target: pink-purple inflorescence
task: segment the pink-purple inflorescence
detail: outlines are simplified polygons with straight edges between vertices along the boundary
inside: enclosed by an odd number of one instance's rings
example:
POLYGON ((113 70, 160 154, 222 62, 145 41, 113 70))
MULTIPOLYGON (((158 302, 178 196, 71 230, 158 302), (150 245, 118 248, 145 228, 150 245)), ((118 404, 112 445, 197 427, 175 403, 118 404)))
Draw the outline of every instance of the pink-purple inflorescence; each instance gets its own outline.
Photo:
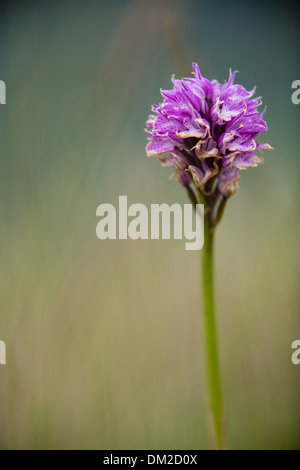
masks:
POLYGON ((222 85, 216 81, 211 81, 203 77, 197 64, 193 64, 194 78, 187 78, 180 80, 172 78, 173 90, 162 90, 163 102, 159 105, 153 105, 152 109, 153 113, 148 119, 146 132, 150 138, 146 149, 148 157, 154 155, 166 166, 174 167, 176 177, 181 184, 187 187, 193 182, 203 201, 216 200, 218 196, 227 199, 238 190, 239 170, 257 166, 260 160, 256 154, 257 150, 273 148, 268 144, 260 144, 257 139, 261 133, 267 132, 267 125, 263 118, 265 110, 260 114, 257 109, 261 104, 261 98, 253 98, 255 88, 250 92, 240 85, 234 83, 236 72, 230 72, 229 80, 222 85))

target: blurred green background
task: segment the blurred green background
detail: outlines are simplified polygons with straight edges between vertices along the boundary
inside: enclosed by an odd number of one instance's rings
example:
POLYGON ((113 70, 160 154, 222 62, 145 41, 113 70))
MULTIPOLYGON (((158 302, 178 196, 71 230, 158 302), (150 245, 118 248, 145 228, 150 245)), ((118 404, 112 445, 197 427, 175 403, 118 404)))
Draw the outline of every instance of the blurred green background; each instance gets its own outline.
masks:
POLYGON ((152 104, 160 101, 159 88, 169 88, 172 73, 179 78, 190 74, 192 61, 198 62, 205 77, 227 80, 229 67, 240 70, 236 80, 250 90, 255 84, 267 107, 268 136, 263 140, 275 147, 274 152, 264 152, 265 164, 241 174, 240 190, 227 206, 226 214, 218 231, 216 260, 218 325, 228 444, 233 449, 300 448, 300 367, 291 363, 291 343, 300 337, 299 306, 299 154, 298 135, 300 107, 291 104, 291 82, 299 78, 297 17, 290 3, 273 2, 135 1, 61 1, 0 3, 0 79, 6 82, 8 104, 0 106, 0 306, 0 339, 7 343, 7 365, 0 366, 0 448, 205 449, 211 446, 203 351, 202 302, 199 253, 185 251, 183 241, 99 241, 96 236, 96 206, 105 202, 117 204, 119 195, 128 195, 128 203, 187 203, 185 192, 154 159, 146 159, 144 125, 152 104))

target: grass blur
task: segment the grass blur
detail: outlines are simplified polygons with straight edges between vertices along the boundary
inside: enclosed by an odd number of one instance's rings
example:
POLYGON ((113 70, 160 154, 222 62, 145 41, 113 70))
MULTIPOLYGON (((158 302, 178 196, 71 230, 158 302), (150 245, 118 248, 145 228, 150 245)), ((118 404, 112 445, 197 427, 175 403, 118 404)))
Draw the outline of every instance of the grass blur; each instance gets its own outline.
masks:
MULTIPOLYGON (((231 28, 227 32, 228 49, 221 51, 218 35, 206 43, 213 17, 219 28, 233 13, 221 6, 217 19, 211 6, 200 2, 151 2, 93 2, 65 1, 9 5, 1 19, 1 77, 7 85, 7 105, 0 107, 0 257, 0 339, 7 343, 7 366, 0 366, 0 448, 194 449, 211 447, 210 440, 203 349, 201 312, 200 253, 184 251, 184 241, 101 241, 96 238, 96 207, 105 201, 117 204, 119 195, 128 195, 128 203, 188 202, 184 191, 154 159, 146 159, 143 128, 152 102, 159 101, 159 88, 170 87, 170 75, 184 76, 190 72, 190 63, 195 59, 209 78, 226 79, 229 67, 240 70, 238 81, 250 88, 255 84, 268 107, 266 117, 270 130, 266 139, 276 150, 265 154, 265 164, 242 174, 239 193, 230 201, 218 232, 216 261, 218 326, 228 441, 229 448, 300 448, 299 369, 291 363, 291 342, 300 337, 298 280, 299 276, 299 230, 297 177, 299 154, 296 138, 297 107, 291 104, 290 84, 296 77, 296 22, 276 1, 272 12, 253 12, 263 38, 242 37, 238 44, 231 28), (271 59, 273 48, 281 61, 281 68, 271 59), (253 50, 256 54, 256 68, 248 62, 253 50), (282 33, 275 27, 280 18, 282 33)), ((244 11, 240 5, 236 15, 238 34, 244 11)))

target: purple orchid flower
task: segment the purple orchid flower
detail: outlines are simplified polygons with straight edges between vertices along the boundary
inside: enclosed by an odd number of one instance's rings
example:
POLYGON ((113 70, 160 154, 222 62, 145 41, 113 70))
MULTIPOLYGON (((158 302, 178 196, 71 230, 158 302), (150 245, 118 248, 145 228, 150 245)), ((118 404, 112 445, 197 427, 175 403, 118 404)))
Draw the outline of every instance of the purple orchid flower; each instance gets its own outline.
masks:
POLYGON ((260 160, 255 152, 273 148, 268 144, 262 144, 257 140, 260 134, 267 132, 267 125, 263 118, 265 110, 260 114, 257 109, 261 104, 260 98, 254 98, 255 88, 249 92, 239 84, 234 84, 235 74, 230 71, 229 80, 222 85, 215 81, 210 81, 202 76, 197 64, 193 64, 194 78, 187 78, 180 80, 172 78, 173 90, 162 90, 163 103, 152 107, 153 113, 148 120, 146 132, 150 138, 146 150, 148 156, 155 155, 162 164, 174 168, 177 180, 185 187, 194 206, 199 202, 204 204, 204 241, 202 257, 202 287, 204 306, 205 339, 207 371, 211 411, 213 420, 215 448, 226 448, 220 368, 218 356, 214 293, 214 239, 215 229, 222 217, 227 199, 237 192, 240 175, 238 171, 257 166, 260 160))
POLYGON ((218 213, 228 198, 237 192, 240 177, 238 171, 257 166, 260 160, 256 154, 256 150, 273 149, 269 144, 261 144, 256 140, 260 134, 267 132, 267 125, 263 118, 265 110, 260 114, 257 109, 261 104, 261 98, 253 98, 255 88, 250 92, 240 85, 234 83, 236 72, 230 72, 229 80, 222 85, 215 80, 211 81, 202 76, 198 65, 194 63, 193 68, 194 78, 186 78, 179 80, 172 78, 173 90, 162 90, 163 103, 152 107, 153 114, 148 119, 146 132, 149 137, 149 142, 146 148, 147 156, 155 155, 165 166, 174 167, 177 180, 188 189, 190 196, 192 191, 190 184, 194 183, 200 199, 215 216, 211 223, 214 227, 219 221, 218 213), (218 209, 214 210, 217 203, 218 209))

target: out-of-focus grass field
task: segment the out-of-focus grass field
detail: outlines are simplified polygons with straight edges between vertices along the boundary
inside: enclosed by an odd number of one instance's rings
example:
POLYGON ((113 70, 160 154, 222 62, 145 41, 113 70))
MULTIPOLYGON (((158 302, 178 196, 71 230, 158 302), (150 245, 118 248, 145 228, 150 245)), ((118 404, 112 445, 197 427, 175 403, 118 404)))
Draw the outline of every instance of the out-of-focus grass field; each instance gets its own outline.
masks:
POLYGON ((118 195, 128 195, 128 203, 187 203, 185 192, 154 159, 146 159, 144 125, 152 102, 159 102, 159 87, 168 88, 173 71, 179 77, 189 75, 193 59, 209 78, 227 79, 229 66, 240 71, 237 79, 249 89, 255 84, 268 107, 266 117, 270 130, 265 140, 276 148, 265 155, 265 164, 242 174, 239 193, 229 202, 223 222, 218 230, 216 259, 218 327, 229 448, 300 448, 300 367, 291 363, 291 342, 300 338, 299 307, 299 153, 297 140, 299 109, 291 103, 291 82, 299 77, 295 18, 279 4, 254 8, 219 5, 217 9, 203 2, 93 2, 65 1, 16 3, 6 7, 1 18, 0 77, 7 85, 7 106, 0 106, 0 339, 7 343, 7 365, 0 367, 0 448, 200 449, 211 447, 204 363, 201 310, 200 253, 184 251, 184 241, 101 241, 96 238, 96 207, 103 202, 118 203, 118 195), (246 15, 249 26, 255 19, 256 35, 242 23, 246 15))

